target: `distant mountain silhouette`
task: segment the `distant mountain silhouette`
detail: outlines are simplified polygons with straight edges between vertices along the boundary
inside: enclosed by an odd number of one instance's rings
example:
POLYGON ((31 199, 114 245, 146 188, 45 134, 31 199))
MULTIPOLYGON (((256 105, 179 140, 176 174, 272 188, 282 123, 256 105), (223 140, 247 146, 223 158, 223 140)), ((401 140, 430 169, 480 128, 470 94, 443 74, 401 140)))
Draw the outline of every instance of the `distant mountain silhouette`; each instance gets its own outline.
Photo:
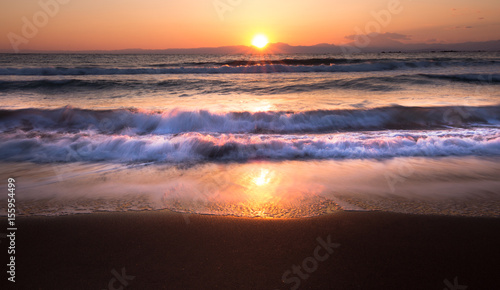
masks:
MULTIPOLYGON (((208 47, 196 48, 162 49, 158 50, 138 49, 108 50, 76 51, 49 51, 52 53, 101 53, 124 54, 254 54, 259 53, 282 54, 304 53, 309 54, 324 54, 329 53, 338 54, 368 52, 396 52, 394 51, 409 52, 444 51, 500 51, 500 40, 480 42, 469 42, 445 44, 441 43, 403 43, 397 39, 405 39, 406 36, 394 33, 387 33, 375 36, 365 35, 354 35, 346 38, 354 40, 349 43, 341 45, 323 43, 310 46, 294 46, 284 43, 270 43, 264 50, 260 50, 254 47, 241 45, 237 46, 208 47)), ((23 50, 22 53, 43 53, 48 51, 33 51, 23 50)), ((0 52, 7 53, 12 51, 2 51, 0 52)))

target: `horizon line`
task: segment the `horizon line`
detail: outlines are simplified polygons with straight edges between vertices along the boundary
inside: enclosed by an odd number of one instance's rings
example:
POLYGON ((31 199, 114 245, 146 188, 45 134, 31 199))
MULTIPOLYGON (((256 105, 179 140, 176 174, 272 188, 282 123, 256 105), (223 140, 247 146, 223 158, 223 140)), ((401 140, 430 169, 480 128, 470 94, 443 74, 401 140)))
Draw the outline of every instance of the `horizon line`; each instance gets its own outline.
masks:
MULTIPOLYGON (((0 50, 0 54, 34 54, 38 53, 42 54, 63 53, 71 54, 84 53, 96 53, 136 51, 139 52, 151 52, 185 50, 185 51, 194 50, 238 49, 247 49, 250 51, 244 52, 235 52, 229 54, 245 54, 251 51, 260 54, 280 54, 280 51, 268 51, 270 46, 282 45, 292 48, 357 48, 361 54, 363 49, 372 51, 365 51, 368 52, 374 52, 374 50, 381 50, 387 52, 402 52, 406 47, 388 46, 368 46, 360 47, 352 42, 344 44, 324 43, 319 43, 312 45, 293 45, 281 42, 276 42, 274 43, 269 43, 266 47, 262 49, 249 45, 240 44, 240 45, 209 46, 188 48, 154 48, 150 49, 146 48, 133 48, 111 49, 74 50, 37 50, 33 49, 16 52, 8 50, 0 50)), ((448 43, 427 43, 423 42, 419 43, 407 43, 399 42, 399 44, 397 45, 408 46, 409 50, 403 52, 422 52, 430 50, 434 48, 419 48, 411 50, 411 46, 448 46, 470 44, 477 44, 495 42, 500 42, 500 38, 495 40, 479 41, 471 41, 448 43)), ((480 49, 464 50, 459 50, 443 48, 438 48, 438 50, 443 50, 443 52, 449 52, 454 51, 458 52, 475 51, 479 52, 482 51, 500 51, 500 44, 497 50, 484 50, 480 49)), ((315 52, 309 52, 312 54, 318 54, 315 52)), ((208 53, 207 54, 217 54, 219 53, 208 53)), ((183 54, 181 53, 172 53, 175 54, 183 54)), ((221 54, 228 54, 227 52, 221 54)))

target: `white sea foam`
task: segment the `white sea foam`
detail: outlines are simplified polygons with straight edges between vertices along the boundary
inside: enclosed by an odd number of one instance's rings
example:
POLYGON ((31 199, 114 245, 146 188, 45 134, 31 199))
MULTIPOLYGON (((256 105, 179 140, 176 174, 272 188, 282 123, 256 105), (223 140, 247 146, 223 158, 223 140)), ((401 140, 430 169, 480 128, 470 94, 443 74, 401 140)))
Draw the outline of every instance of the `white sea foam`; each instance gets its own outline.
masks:
POLYGON ((483 128, 483 129, 406 132, 373 132, 345 133, 321 135, 299 135, 213 134, 190 133, 160 136, 151 135, 139 136, 122 136, 76 133, 32 135, 31 133, 14 133, 2 135, 3 141, 0 145, 0 160, 10 161, 57 162, 95 161, 132 162, 172 162, 237 161, 265 159, 283 160, 304 159, 346 159, 387 158, 405 156, 500 156, 500 130, 483 128))
POLYGON ((0 132, 6 132, 16 130, 44 132, 49 131, 65 132, 88 131, 104 134, 138 135, 145 134, 163 135, 189 132, 232 133, 267 133, 280 134, 303 133, 318 133, 346 131, 397 129, 440 129, 451 126, 465 127, 476 126, 500 126, 500 106, 478 107, 404 107, 396 106, 382 108, 351 110, 329 110, 286 112, 239 112, 219 113, 202 110, 193 111, 171 110, 162 111, 126 110, 122 109, 110 110, 85 110, 68 107, 54 110, 27 109, 19 110, 0 110, 0 132))

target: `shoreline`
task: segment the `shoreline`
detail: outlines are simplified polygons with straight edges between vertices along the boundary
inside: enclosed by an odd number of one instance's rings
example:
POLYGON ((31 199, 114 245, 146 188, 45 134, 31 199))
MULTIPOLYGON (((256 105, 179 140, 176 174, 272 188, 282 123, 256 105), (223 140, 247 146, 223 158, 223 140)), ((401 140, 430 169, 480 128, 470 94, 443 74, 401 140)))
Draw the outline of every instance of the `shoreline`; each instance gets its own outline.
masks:
POLYGON ((298 285, 300 289, 442 289, 446 287, 445 280, 468 286, 472 289, 492 289, 499 284, 495 275, 500 263, 498 248, 500 241, 500 219, 420 215, 379 212, 360 212, 344 211, 317 217, 290 219, 273 219, 230 217, 206 215, 185 215, 169 211, 100 213, 50 217, 18 217, 16 289, 111 289, 109 285, 131 289, 291 289, 298 285), (340 245, 336 248, 322 250, 315 255, 320 240, 340 245), (124 284, 112 280, 118 272, 125 276, 124 284), (302 271, 294 273, 293 265, 301 265, 302 271))

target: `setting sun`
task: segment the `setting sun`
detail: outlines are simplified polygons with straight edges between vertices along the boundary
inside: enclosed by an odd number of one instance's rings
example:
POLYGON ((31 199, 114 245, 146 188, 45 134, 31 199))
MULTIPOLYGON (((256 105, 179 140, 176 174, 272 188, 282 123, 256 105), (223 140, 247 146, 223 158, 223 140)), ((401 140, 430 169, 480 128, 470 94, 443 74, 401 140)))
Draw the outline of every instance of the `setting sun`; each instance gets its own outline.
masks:
POLYGON ((254 37, 252 41, 252 45, 258 48, 264 48, 268 43, 269 42, 267 37, 265 35, 259 34, 254 37))

